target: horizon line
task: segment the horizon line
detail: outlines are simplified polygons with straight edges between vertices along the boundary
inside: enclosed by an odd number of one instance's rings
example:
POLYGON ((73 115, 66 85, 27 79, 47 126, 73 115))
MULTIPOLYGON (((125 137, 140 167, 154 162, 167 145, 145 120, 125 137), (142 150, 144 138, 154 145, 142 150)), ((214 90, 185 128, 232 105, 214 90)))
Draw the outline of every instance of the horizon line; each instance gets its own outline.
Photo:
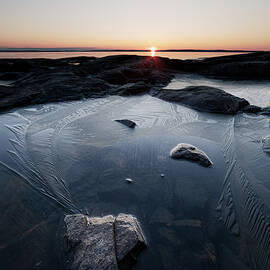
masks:
MULTIPOLYGON (((0 47, 0 52, 151 52, 151 49, 99 49, 83 47, 76 47, 44 48, 30 48, 24 47, 20 48, 4 47, 0 47)), ((265 50, 254 50, 232 49, 157 49, 154 51, 159 52, 269 52, 265 50)))

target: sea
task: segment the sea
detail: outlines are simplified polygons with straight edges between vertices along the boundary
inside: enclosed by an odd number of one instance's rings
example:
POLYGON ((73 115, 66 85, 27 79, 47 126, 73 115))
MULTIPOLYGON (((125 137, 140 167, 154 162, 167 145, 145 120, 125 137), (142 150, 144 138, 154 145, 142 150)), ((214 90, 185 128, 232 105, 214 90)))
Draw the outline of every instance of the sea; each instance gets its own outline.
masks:
MULTIPOLYGON (((54 59, 72 57, 84 56, 95 57, 103 57, 111 55, 117 55, 121 54, 130 55, 135 55, 152 56, 152 52, 0 52, 0 58, 47 58, 54 59)), ((238 54, 240 53, 226 52, 170 52, 155 52, 155 56, 165 57, 175 59, 191 59, 204 58, 222 56, 238 54)))

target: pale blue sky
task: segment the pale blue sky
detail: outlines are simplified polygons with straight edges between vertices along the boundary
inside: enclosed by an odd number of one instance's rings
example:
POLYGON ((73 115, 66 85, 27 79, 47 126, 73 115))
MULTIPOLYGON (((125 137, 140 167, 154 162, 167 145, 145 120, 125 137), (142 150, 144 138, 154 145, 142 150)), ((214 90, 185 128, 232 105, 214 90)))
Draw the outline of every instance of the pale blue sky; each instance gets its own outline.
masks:
POLYGON ((216 48, 227 49, 261 49, 270 50, 270 0, 229 0, 225 1, 213 0, 170 0, 164 1, 138 0, 14 0, 0 0, 0 47, 87 47, 110 48, 129 48, 144 49, 153 46, 161 49, 174 48, 193 48, 212 49, 216 48))

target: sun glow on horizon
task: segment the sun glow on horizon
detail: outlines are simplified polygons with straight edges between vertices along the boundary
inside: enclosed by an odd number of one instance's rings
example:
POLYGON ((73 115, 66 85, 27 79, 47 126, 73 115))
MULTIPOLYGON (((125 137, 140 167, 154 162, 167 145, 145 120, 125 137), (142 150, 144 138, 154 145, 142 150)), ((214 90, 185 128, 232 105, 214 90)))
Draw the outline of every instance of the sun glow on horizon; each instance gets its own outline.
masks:
POLYGON ((151 56, 154 57, 155 55, 156 47, 152 47, 150 48, 151 52, 151 56))

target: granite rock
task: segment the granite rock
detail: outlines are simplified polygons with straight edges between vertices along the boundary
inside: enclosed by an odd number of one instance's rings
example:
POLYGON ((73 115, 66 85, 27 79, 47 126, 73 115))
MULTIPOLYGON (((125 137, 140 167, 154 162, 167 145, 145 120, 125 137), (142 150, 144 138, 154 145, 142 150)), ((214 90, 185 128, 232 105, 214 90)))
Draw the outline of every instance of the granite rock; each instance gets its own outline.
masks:
POLYGON ((95 269, 101 270, 114 269, 126 270, 131 268, 140 252, 146 247, 146 242, 137 219, 134 216, 125 214, 120 214, 116 217, 110 215, 102 217, 91 217, 81 214, 77 214, 73 215, 67 215, 64 220, 66 225, 67 230, 66 234, 69 260, 70 261, 69 268, 72 269, 84 270, 95 269))
POLYGON ((183 144, 179 144, 171 150, 170 154, 171 158, 176 159, 183 159, 190 160, 196 162, 205 167, 208 167, 212 165, 212 162, 206 154, 202 151, 198 149, 194 146, 189 144, 181 143, 183 144))

